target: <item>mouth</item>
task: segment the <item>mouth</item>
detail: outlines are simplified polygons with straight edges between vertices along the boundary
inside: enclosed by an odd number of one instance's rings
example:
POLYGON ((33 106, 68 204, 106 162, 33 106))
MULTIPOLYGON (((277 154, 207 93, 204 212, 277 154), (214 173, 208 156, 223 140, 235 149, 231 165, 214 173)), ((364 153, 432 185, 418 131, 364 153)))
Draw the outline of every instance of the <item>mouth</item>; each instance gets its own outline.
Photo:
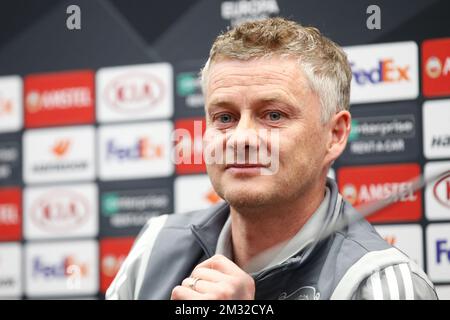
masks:
POLYGON ((243 175, 248 176, 261 175, 261 170, 263 170, 268 167, 267 166, 259 164, 230 164, 225 167, 225 171, 229 172, 234 175, 243 176, 243 175))
POLYGON ((226 169, 231 168, 263 168, 268 167, 260 164, 228 164, 227 166, 226 164, 226 169))

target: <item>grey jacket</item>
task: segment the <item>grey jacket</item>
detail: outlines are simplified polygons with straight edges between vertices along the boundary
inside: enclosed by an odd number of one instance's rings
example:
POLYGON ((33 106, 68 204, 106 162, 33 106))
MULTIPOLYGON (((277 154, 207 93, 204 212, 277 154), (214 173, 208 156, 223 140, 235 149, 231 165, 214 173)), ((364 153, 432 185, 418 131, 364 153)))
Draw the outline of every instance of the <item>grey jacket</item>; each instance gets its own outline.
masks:
MULTIPOLYGON (((257 299, 437 299, 433 284, 419 267, 401 251, 391 246, 380 237, 372 226, 364 219, 355 222, 323 239, 320 235, 326 232, 342 219, 348 219, 357 213, 351 205, 343 200, 334 181, 328 178, 327 185, 332 192, 325 219, 315 241, 281 264, 254 275, 257 299)), ((229 205, 225 202, 208 209, 182 214, 164 215, 150 219, 139 235, 132 249, 106 293, 106 299, 169 299, 173 288, 181 283, 184 278, 188 277, 195 266, 202 261, 214 255, 219 234, 229 214, 229 205)))

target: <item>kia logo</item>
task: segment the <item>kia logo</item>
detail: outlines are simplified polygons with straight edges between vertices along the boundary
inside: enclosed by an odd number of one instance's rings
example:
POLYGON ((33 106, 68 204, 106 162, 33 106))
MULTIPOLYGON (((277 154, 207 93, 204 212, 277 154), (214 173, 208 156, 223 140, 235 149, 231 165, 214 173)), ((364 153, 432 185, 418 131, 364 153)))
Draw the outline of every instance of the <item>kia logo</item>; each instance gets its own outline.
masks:
POLYGON ((138 73, 131 73, 115 77, 106 87, 104 93, 104 97, 108 103, 110 105, 116 110, 122 112, 139 112, 155 105, 161 100, 164 94, 164 83, 158 78, 150 74, 138 73))
POLYGON ((35 201, 31 209, 31 218, 35 225, 48 232, 64 232, 70 230, 70 231, 80 227, 85 223, 90 214, 88 202, 83 196, 73 191, 66 190, 64 191, 54 191, 46 193, 35 201))
POLYGON ((446 207, 450 208, 450 171, 447 171, 444 176, 441 177, 434 185, 433 190, 433 194, 436 200, 441 204, 446 207))

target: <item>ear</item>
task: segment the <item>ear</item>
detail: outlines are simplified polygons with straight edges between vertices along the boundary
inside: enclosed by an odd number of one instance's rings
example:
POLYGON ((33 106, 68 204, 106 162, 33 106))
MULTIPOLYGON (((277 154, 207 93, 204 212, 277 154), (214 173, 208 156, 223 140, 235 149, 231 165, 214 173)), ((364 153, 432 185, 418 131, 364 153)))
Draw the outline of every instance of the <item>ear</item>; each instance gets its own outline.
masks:
POLYGON ((327 153, 324 160, 326 165, 330 165, 341 155, 345 148, 347 143, 348 137, 350 133, 351 127, 351 115, 347 110, 341 111, 335 114, 329 122, 330 138, 328 142, 327 149, 327 153))

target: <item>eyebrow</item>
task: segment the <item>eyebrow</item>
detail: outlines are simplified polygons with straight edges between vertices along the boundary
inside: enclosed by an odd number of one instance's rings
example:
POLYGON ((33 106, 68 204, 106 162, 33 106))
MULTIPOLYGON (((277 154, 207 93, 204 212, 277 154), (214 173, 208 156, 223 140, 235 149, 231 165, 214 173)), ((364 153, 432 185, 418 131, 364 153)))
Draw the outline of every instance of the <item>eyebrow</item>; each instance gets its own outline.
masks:
POLYGON ((207 105, 206 110, 208 111, 207 114, 210 115, 211 115, 212 111, 219 108, 230 108, 235 110, 240 109, 232 103, 221 99, 209 104, 209 108, 207 105))
MULTIPOLYGON (((297 112, 301 111, 297 106, 296 108, 297 103, 293 103, 288 97, 281 96, 277 94, 272 95, 268 95, 265 97, 258 98, 252 105, 257 108, 257 106, 264 105, 264 104, 273 103, 278 105, 282 104, 282 108, 288 109, 292 112, 297 112)), ((240 109, 234 103, 222 98, 218 98, 211 101, 207 109, 209 116, 216 108, 228 108, 236 110, 240 109)))
MULTIPOLYGON (((275 93, 273 94, 269 94, 269 95, 256 98, 256 104, 261 103, 271 103, 275 102, 280 103, 294 104, 291 98, 286 96, 287 95, 282 95, 275 93)), ((214 99, 213 99, 210 105, 225 106, 229 106, 234 104, 227 99, 222 98, 224 97, 219 97, 214 99)))

